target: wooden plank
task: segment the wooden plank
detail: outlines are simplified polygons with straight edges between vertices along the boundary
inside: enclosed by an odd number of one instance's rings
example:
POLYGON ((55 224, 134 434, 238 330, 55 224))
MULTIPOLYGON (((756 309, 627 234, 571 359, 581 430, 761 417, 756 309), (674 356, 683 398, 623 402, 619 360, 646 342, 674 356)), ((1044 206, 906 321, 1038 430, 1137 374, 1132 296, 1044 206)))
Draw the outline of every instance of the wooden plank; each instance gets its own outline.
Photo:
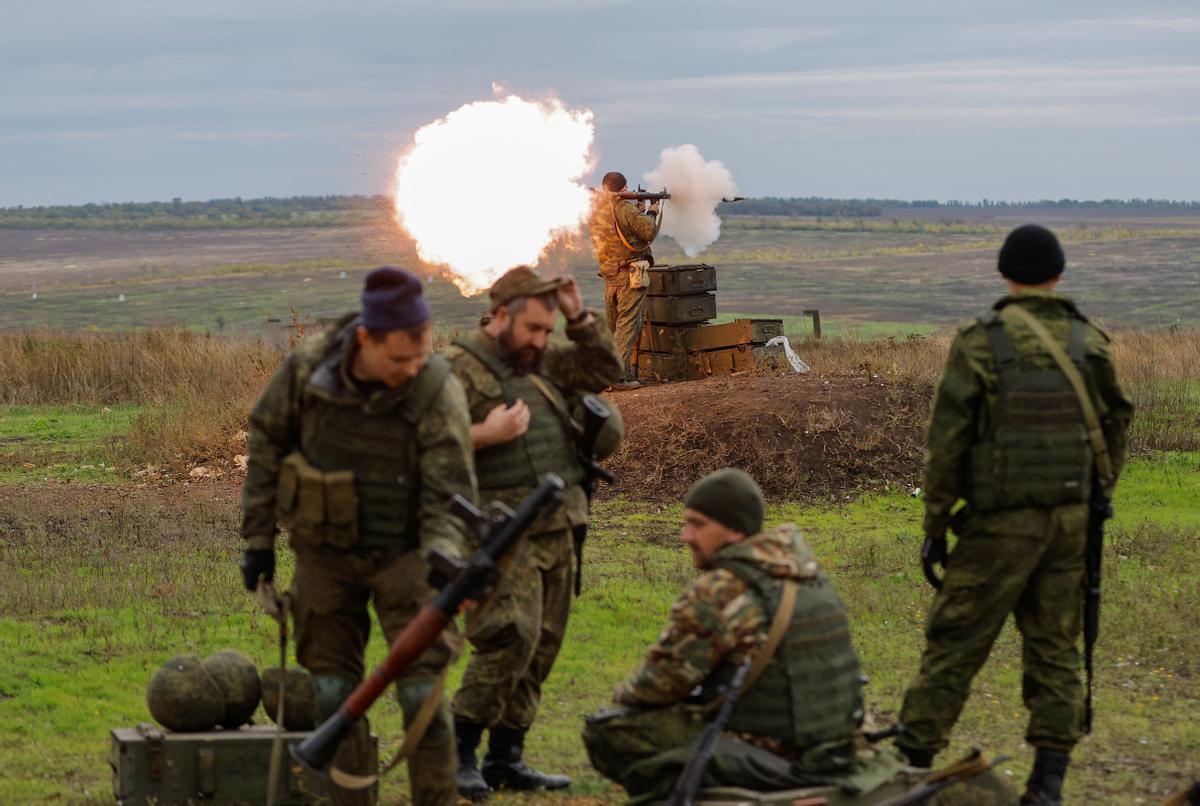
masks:
POLYGON ((697 351, 720 349, 747 344, 762 344, 774 337, 783 335, 783 321, 778 319, 738 319, 728 323, 707 325, 697 328, 687 336, 687 349, 697 351))

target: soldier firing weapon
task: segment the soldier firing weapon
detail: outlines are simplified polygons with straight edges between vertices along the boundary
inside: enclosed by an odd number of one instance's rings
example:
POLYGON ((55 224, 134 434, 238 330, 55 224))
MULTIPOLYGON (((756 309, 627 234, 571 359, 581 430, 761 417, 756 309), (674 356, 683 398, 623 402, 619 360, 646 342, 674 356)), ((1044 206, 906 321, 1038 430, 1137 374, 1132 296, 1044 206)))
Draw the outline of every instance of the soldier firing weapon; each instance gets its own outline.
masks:
POLYGON ((546 474, 537 488, 522 501, 515 513, 499 504, 494 504, 485 513, 460 496, 455 496, 450 505, 452 511, 483 536, 482 544, 465 562, 434 552, 429 562, 434 569, 432 575, 445 581, 436 597, 424 606, 393 643, 386 657, 343 703, 338 710, 303 741, 290 747, 291 755, 308 769, 325 775, 341 742, 392 682, 422 655, 456 614, 462 602, 477 596, 494 581, 498 563, 543 511, 560 503, 565 484, 556 474, 546 474))

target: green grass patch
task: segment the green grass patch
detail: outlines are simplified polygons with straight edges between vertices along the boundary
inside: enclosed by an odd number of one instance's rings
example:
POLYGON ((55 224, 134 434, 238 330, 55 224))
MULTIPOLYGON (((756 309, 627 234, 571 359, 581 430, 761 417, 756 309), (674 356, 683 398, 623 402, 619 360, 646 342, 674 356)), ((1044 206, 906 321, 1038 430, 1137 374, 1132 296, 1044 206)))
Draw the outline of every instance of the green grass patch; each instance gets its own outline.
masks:
MULTIPOLYGON (((0 655, 9 660, 0 669, 0 802, 25 802, 47 798, 104 800, 110 784, 106 758, 109 729, 145 721, 144 685, 155 668, 177 652, 203 655, 233 645, 265 665, 275 663, 275 628, 240 587, 237 501, 214 486, 183 497, 173 491, 96 488, 83 497, 69 487, 51 484, 0 489, 8 504, 0 512, 0 655)), ((1200 705, 1194 697, 1199 600, 1194 570, 1200 562, 1200 454, 1170 454, 1133 462, 1116 495, 1117 512, 1106 551, 1105 609, 1098 657, 1097 732, 1081 744, 1067 787, 1068 803, 1153 801, 1187 776, 1187 760, 1200 752, 1200 705)), ((622 500, 599 502, 586 558, 584 596, 576 601, 566 645, 547 686, 528 750, 531 762, 575 777, 573 793, 618 802, 622 794, 591 770, 578 737, 585 716, 603 704, 665 624, 673 599, 694 573, 689 556, 677 543, 680 509, 622 500)), ((833 505, 772 505, 768 522, 795 521, 812 542, 851 612, 855 640, 871 682, 867 689, 870 709, 883 720, 893 718, 919 657, 929 593, 915 560, 920 541, 920 502, 899 489, 833 505)), ((1020 649, 1015 629, 1003 631, 954 735, 952 754, 975 744, 1015 757, 1008 765, 1018 781, 1028 770, 1030 753, 1021 741, 1026 717, 1020 698, 1020 649)), ((390 743, 401 735, 400 709, 389 696, 372 711, 373 726, 390 743)), ((406 792, 402 774, 385 781, 383 799, 394 802, 406 792)), ((377 662, 385 651, 376 631, 368 657, 377 662)), ((291 575, 290 555, 280 551, 282 580, 291 575)), ((456 687, 464 662, 460 660, 450 684, 456 687)))
POLYGON ((129 404, 108 406, 0 406, 0 482, 42 481, 47 479, 109 482, 119 480, 116 469, 122 438, 127 435, 142 410, 141 406, 129 404))

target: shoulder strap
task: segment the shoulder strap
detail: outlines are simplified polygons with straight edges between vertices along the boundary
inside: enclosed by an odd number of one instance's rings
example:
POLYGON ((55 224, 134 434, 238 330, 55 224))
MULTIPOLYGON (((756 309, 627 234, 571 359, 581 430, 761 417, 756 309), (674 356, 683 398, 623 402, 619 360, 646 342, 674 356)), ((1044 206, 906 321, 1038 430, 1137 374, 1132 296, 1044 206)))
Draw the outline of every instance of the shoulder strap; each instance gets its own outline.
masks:
POLYGON ((415 425, 439 394, 451 371, 450 364, 443 356, 434 354, 430 359, 417 378, 403 408, 405 418, 415 425))
POLYGON ((620 227, 616 211, 616 207, 615 196, 610 196, 610 209, 612 213, 613 223, 614 228, 618 237, 624 246, 631 252, 635 253, 641 251, 633 247, 628 241, 620 227))
POLYGON ((500 380, 504 380, 513 374, 512 369, 504 364, 498 357, 483 348, 478 339, 473 333, 456 339, 451 343, 466 351, 475 358, 500 380))
POLYGON ((582 427, 574 419, 566 409, 560 397, 554 394, 546 380, 536 373, 528 373, 526 376, 550 404, 570 434, 577 438, 582 436, 582 427))
MULTIPOLYGON (((774 614, 767 638, 761 646, 756 650, 742 688, 742 693, 750 689, 763 673, 766 667, 774 656, 793 618, 798 590, 798 585, 793 579, 787 579, 783 583, 779 604, 774 614)), ((725 699, 723 694, 708 704, 706 708, 712 711, 719 710, 725 699)))
POLYGON ((1072 385, 1078 398, 1093 449, 1096 467, 1102 481, 1106 487, 1111 486, 1113 480, 1113 471, 1106 440, 1100 425, 1099 419, 1082 375, 1069 356, 1039 321, 1033 315, 1016 305, 1012 305, 1005 308, 1031 329, 1050 353, 1072 385))

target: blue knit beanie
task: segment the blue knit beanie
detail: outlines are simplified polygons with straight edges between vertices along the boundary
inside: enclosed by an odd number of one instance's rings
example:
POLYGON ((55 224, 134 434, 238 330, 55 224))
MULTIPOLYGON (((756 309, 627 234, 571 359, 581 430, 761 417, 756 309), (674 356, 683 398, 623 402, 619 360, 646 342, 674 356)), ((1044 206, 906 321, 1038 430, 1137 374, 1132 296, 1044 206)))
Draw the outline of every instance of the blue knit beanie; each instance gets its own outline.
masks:
POLYGON ((369 330, 383 331, 413 328, 431 319, 431 311, 424 297, 422 282, 407 271, 390 266, 385 266, 372 271, 367 275, 362 296, 362 325, 369 330))

